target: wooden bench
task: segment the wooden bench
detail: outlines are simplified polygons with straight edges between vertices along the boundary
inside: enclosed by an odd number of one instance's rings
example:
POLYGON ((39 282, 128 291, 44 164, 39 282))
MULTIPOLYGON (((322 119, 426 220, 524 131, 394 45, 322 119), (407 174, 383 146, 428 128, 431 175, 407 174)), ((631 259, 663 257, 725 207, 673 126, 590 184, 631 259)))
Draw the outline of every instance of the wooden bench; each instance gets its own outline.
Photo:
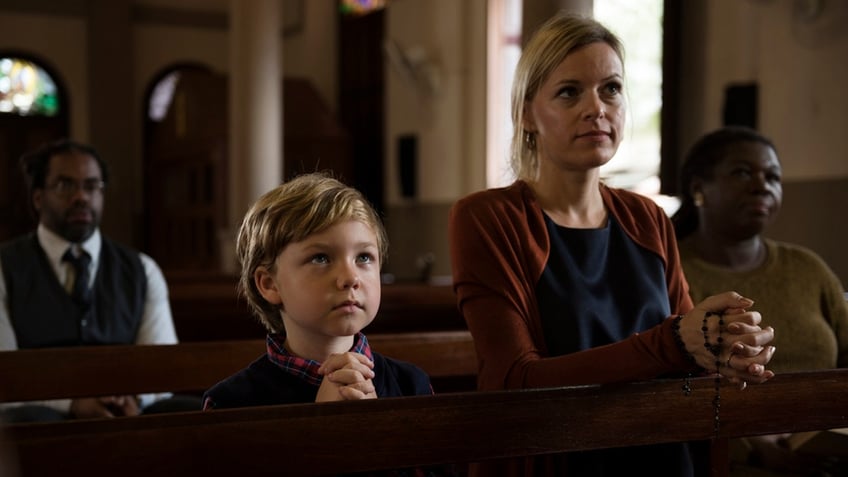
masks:
MULTIPOLYGON (((779 375, 763 385, 755 385, 742 392, 731 385, 721 386, 720 429, 714 430, 714 381, 710 378, 692 379, 690 395, 683 395, 680 380, 660 380, 628 384, 498 392, 477 392, 351 402, 274 406, 117 419, 6 426, 5 435, 17 450, 23 477, 49 475, 125 476, 176 475, 264 475, 272 468, 286 475, 311 476, 448 463, 474 462, 488 459, 680 441, 707 440, 720 444, 730 437, 848 427, 848 369, 779 375), (81 458, 95 450, 97 457, 81 458)), ((727 457, 718 453, 711 463, 710 475, 718 477, 727 475, 727 457)))
MULTIPOLYGON (((203 275, 171 272, 167 276, 170 300, 176 331, 181 342, 198 341, 214 341, 236 339, 256 339, 264 337, 266 331, 249 310, 246 302, 237 293, 237 277, 219 274, 203 275)), ((383 284, 381 305, 376 318, 364 331, 368 334, 467 330, 466 325, 457 307, 455 294, 450 286, 435 286, 413 283, 383 284)))
MULTIPOLYGON (((0 402, 6 402, 103 395, 160 392, 195 392, 207 389, 220 380, 241 369, 265 352, 265 340, 227 340, 229 341, 182 343, 175 345, 144 345, 56 348, 0 352, 0 402)), ((417 364, 430 374, 435 391, 473 390, 475 386, 476 357, 471 336, 467 331, 394 334, 375 334, 368 337, 373 349, 385 355, 417 364)))

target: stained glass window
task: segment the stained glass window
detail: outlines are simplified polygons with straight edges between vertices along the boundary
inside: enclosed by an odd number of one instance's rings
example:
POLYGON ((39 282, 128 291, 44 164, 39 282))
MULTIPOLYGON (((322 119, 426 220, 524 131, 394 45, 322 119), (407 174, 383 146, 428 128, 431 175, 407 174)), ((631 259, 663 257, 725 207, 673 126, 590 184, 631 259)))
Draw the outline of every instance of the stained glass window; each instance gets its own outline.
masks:
POLYGON ((58 114, 60 107, 56 84, 49 74, 41 67, 31 61, 19 58, 9 57, 0 57, 0 113, 9 113, 24 116, 31 116, 36 115, 53 117, 58 114))
POLYGON ((343 15, 348 15, 359 16, 364 15, 376 10, 384 8, 388 2, 388 0, 340 0, 340 9, 343 15))

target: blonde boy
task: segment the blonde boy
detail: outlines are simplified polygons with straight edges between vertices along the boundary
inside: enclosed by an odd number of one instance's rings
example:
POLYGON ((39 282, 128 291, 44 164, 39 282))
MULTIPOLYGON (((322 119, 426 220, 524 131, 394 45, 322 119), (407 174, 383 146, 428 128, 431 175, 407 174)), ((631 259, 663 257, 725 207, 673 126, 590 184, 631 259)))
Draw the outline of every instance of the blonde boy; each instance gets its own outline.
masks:
POLYGON ((237 253, 242 269, 239 287, 255 314, 267 328, 267 352, 247 367, 208 390, 204 396, 204 409, 239 407, 277 404, 332 401, 433 394, 429 378, 419 367, 386 357, 372 351, 362 330, 373 320, 379 307, 381 295, 380 269, 387 251, 387 237, 380 218, 361 193, 324 174, 316 173, 296 177, 260 197, 245 216, 237 238, 237 253))

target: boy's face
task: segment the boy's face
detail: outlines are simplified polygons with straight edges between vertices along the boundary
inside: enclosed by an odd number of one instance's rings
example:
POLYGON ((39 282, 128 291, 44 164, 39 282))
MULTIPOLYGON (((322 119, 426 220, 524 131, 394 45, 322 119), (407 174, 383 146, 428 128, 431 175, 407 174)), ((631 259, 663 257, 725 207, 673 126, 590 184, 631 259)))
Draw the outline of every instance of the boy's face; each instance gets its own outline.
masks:
POLYGON ((336 224, 299 242, 293 242, 286 246, 276 259, 276 271, 272 274, 260 266, 255 275, 256 283, 264 298, 271 303, 282 305, 287 340, 314 349, 319 346, 332 348, 342 337, 347 338, 356 334, 372 321, 378 310, 381 297, 379 250, 375 233, 368 225, 359 221, 351 220, 336 224))

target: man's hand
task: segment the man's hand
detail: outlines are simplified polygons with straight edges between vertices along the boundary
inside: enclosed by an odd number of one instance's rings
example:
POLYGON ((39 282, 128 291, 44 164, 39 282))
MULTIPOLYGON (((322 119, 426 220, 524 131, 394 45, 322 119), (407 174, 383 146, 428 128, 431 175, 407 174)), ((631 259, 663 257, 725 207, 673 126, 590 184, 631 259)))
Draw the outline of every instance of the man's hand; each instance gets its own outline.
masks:
POLYGON ((70 413, 77 418, 109 418, 119 416, 134 416, 139 415, 140 411, 138 406, 138 402, 135 396, 125 395, 127 396, 109 396, 93 398, 81 398, 72 400, 70 409, 70 413))

